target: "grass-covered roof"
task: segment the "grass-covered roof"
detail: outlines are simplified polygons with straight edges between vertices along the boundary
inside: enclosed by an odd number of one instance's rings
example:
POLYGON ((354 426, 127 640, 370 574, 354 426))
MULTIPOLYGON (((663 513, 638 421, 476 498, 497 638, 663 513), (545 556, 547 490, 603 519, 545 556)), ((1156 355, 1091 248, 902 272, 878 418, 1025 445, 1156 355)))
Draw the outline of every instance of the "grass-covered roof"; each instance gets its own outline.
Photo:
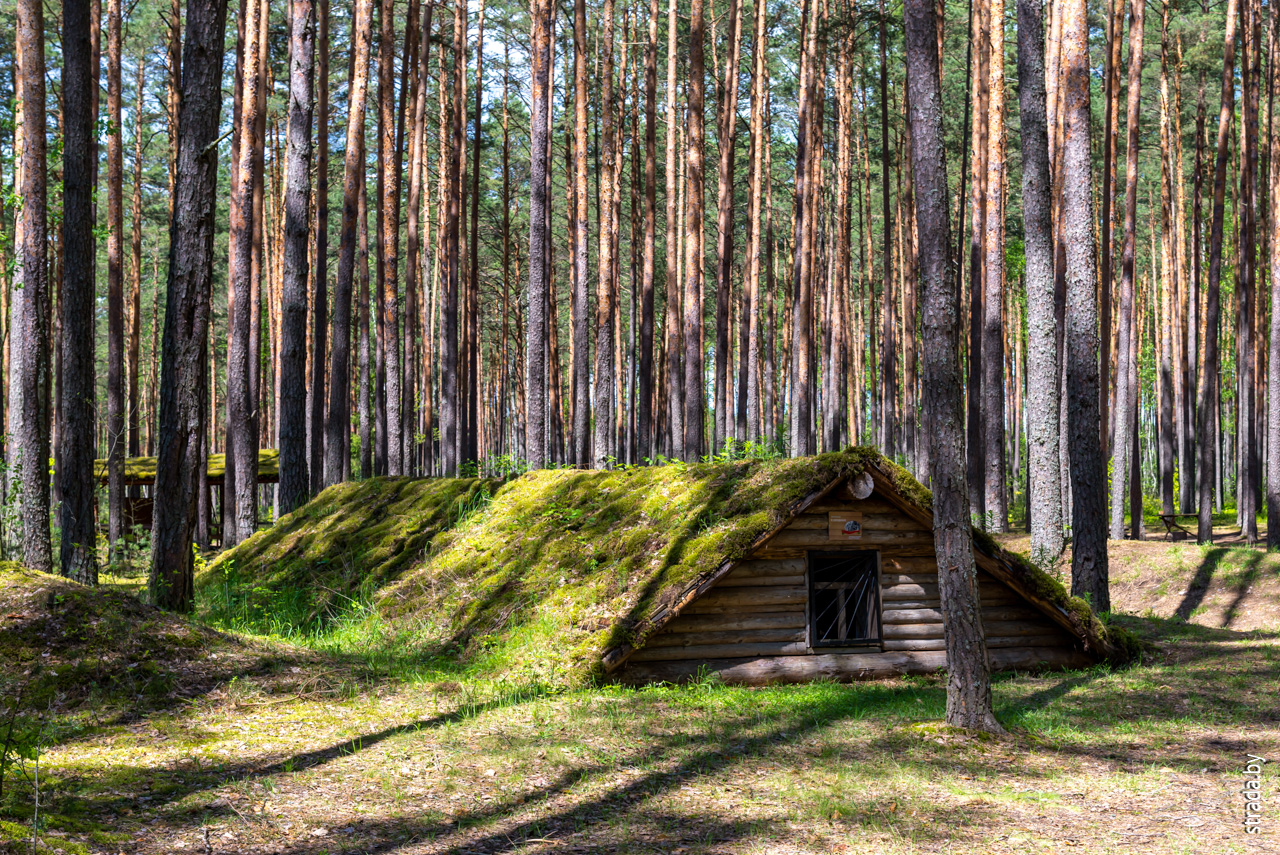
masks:
MULTIPOLYGON (((871 467, 909 502, 927 512, 930 494, 904 471, 866 447, 797 459, 635 467, 604 471, 566 469, 533 471, 509 480, 380 478, 337 485, 221 557, 196 580, 207 608, 226 619, 264 614, 285 606, 303 622, 320 625, 352 602, 372 603, 374 619, 437 645, 437 649, 498 670, 520 670, 551 683, 572 683, 600 674, 605 651, 640 645, 694 591, 786 522, 808 498, 871 467)), ((1029 565, 1018 567, 1045 577, 1037 584, 1062 586, 1029 565)))

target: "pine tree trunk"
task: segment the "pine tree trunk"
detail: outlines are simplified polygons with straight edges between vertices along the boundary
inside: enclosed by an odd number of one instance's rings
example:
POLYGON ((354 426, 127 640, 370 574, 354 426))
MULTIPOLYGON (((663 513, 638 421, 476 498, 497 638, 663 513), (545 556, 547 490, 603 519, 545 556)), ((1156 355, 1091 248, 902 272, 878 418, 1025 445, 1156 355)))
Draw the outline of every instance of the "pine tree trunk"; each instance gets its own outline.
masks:
POLYGON ((360 471, 362 479, 372 477, 375 473, 374 406, 375 388, 373 344, 370 319, 371 307, 367 196, 367 179, 362 156, 362 166, 358 193, 357 304, 357 328, 355 334, 357 369, 357 379, 353 386, 356 399, 360 449, 360 471))
POLYGON ((1017 0, 1019 97, 1023 170, 1022 189, 1024 207, 1028 344, 1027 349, 1027 410, 1031 556, 1040 566, 1052 566, 1063 551, 1059 421, 1057 322, 1054 307, 1054 280, 1051 212, 1052 208, 1044 66, 1044 17, 1042 0, 1017 0))
MULTIPOLYGON (((138 57, 135 80, 133 185, 131 199, 130 283, 128 322, 127 369, 128 395, 128 455, 133 458, 141 455, 140 421, 141 417, 140 367, 141 347, 142 213, 143 151, 142 140, 144 101, 146 82, 146 58, 138 57)), ((64 317, 63 329, 65 337, 66 326, 64 317)), ((137 495, 137 488, 133 488, 133 494, 137 495)), ((64 353, 64 378, 66 362, 64 353)))
MULTIPOLYGON (((99 85, 90 64, 90 17, 88 3, 67 3, 63 12, 63 103, 66 119, 63 141, 63 236, 65 253, 61 306, 61 353, 62 375, 59 391, 63 418, 59 438, 61 447, 59 472, 62 498, 59 519, 61 530, 60 562, 62 575, 84 584, 97 585, 98 577, 96 557, 94 447, 94 406, 95 384, 93 330, 95 290, 92 206, 94 166, 93 129, 90 94, 99 85)), ((24 215, 31 202, 19 209, 24 215)))
POLYGON ((1240 356, 1238 363, 1238 415, 1237 428, 1240 438, 1237 490, 1237 506, 1242 520, 1243 536, 1249 544, 1258 540, 1257 522, 1259 479, 1258 474, 1256 360, 1255 328, 1257 311, 1256 305, 1258 118, 1258 79, 1261 73, 1260 54, 1261 29, 1258 2, 1246 0, 1241 7, 1241 90, 1243 102, 1241 111, 1240 186, 1237 278, 1238 304, 1237 342, 1240 356))
POLYGON ((479 404, 481 393, 480 368, 479 279, 479 203, 480 152, 482 130, 483 54, 485 3, 481 0, 479 11, 479 23, 476 52, 476 76, 475 137, 472 150, 473 154, 471 201, 470 256, 470 273, 467 283, 466 337, 467 345, 467 390, 465 398, 468 410, 466 419, 467 431, 464 439, 463 458, 469 462, 478 463, 480 459, 479 446, 481 429, 479 404))
POLYGON ((986 194, 989 118, 990 9, 988 0, 974 0, 975 6, 971 30, 971 40, 976 43, 976 53, 972 58, 971 77, 973 124, 971 141, 973 194, 971 225, 969 269, 969 319, 966 386, 967 398, 966 420, 967 432, 967 483, 971 513, 985 524, 985 445, 982 438, 982 347, 984 286, 983 239, 986 220, 986 194))
POLYGON ((1160 360, 1161 393, 1159 403, 1160 434, 1159 457, 1159 471, 1162 513, 1174 514, 1175 420, 1175 390, 1174 371, 1175 331, 1179 328, 1176 297, 1179 287, 1180 268, 1175 217, 1172 207, 1175 202, 1171 159, 1173 155, 1170 134, 1168 79, 1169 45, 1168 26, 1168 4, 1161 10, 1161 57, 1159 107, 1161 175, 1161 264, 1163 272, 1161 302, 1164 320, 1159 329, 1161 339, 1160 360))
POLYGON ((526 328, 526 381, 525 456, 531 468, 537 469, 545 467, 547 438, 546 415, 548 295, 550 279, 544 248, 548 241, 548 212, 549 129, 551 65, 551 22, 554 5, 547 0, 533 0, 531 19, 531 126, 529 274, 527 298, 529 307, 526 328))
POLYGON ((122 88, 121 52, 122 39, 121 0, 107 0, 107 111, 108 133, 107 156, 107 265, 108 271, 107 296, 108 335, 107 386, 108 528, 109 547, 113 563, 124 532, 123 504, 124 496, 123 469, 126 450, 124 352, 123 185, 122 88))
POLYGON ((974 564, 966 486, 959 349, 959 300, 955 281, 949 274, 950 241, 936 33, 932 0, 906 0, 907 85, 910 91, 913 172, 917 185, 920 259, 923 288, 924 421, 926 434, 931 437, 931 480, 934 498, 934 540, 937 553, 948 666, 946 722, 950 725, 993 732, 1004 732, 993 712, 990 671, 979 605, 977 572, 974 564))
POLYGON ((669 457, 680 459, 684 458, 684 411, 685 391, 682 365, 683 339, 682 288, 680 279, 682 272, 680 244, 682 207, 679 203, 679 141, 681 130, 677 109, 677 72, 678 66, 677 43, 677 0, 668 0, 668 51, 667 55, 665 159, 665 217, 666 229, 664 247, 666 266, 664 283, 665 299, 665 342, 664 354, 667 370, 667 441, 663 444, 669 457))
MULTIPOLYGON (((754 27, 752 45, 752 79, 750 117, 749 232, 746 259, 747 267, 743 316, 746 326, 746 335, 741 349, 745 356, 745 385, 746 439, 759 442, 763 434, 761 423, 762 402, 761 385, 761 310, 762 300, 760 284, 764 251, 762 210, 767 180, 763 167, 765 143, 763 136, 766 65, 768 50, 767 4, 759 0, 753 3, 754 27)), ((766 294, 765 299, 771 300, 771 295, 766 294)))
POLYGON ((879 7, 880 20, 879 26, 880 76, 882 212, 883 232, 882 292, 884 307, 882 315, 883 327, 881 342, 882 349, 881 370, 881 451, 892 459, 896 453, 895 432, 896 428, 897 350, 893 341, 896 328, 893 291, 892 234, 890 215, 890 166, 891 152, 888 133, 888 80, 886 3, 881 0, 879 7))
POLYGON ((396 111, 394 66, 395 52, 395 17, 393 0, 381 0, 380 17, 378 103, 379 108, 378 183, 381 193, 378 206, 379 270, 379 352, 383 358, 381 375, 383 394, 379 398, 378 427, 380 434, 377 438, 378 447, 385 454, 385 474, 396 476, 403 475, 399 306, 398 290, 400 181, 399 154, 396 137, 396 111))
MULTIPOLYGON (((1272 212, 1270 220, 1271 230, 1269 248, 1270 286, 1270 332, 1268 354, 1266 437, 1267 451, 1266 468, 1267 550, 1274 551, 1280 548, 1280 238, 1275 231, 1280 224, 1280 218, 1272 212)), ((1277 28, 1280 24, 1280 13, 1273 3, 1270 8, 1272 37, 1269 54, 1268 78, 1269 132, 1269 199, 1274 200, 1280 199, 1280 123, 1271 111, 1280 85, 1276 67, 1277 53, 1277 28)))
POLYGON ((1067 268, 1066 307, 1066 366, 1073 532, 1072 595, 1087 598, 1095 611, 1110 611, 1105 503, 1106 467, 1101 455, 1099 416, 1099 381, 1097 313, 1096 249, 1093 236, 1089 123, 1090 109, 1087 14, 1085 0, 1060 0, 1063 4, 1062 80, 1063 100, 1063 230, 1067 268))
POLYGON ((656 396, 654 386, 654 320, 656 245, 656 180, 657 136, 656 102, 657 80, 657 30, 660 11, 658 0, 650 0, 648 34, 645 48, 644 71, 644 200, 643 204, 644 236, 640 306, 636 411, 637 459, 643 461, 655 456, 656 427, 654 417, 656 396))
POLYGON ((807 152, 812 139, 809 128, 813 121, 813 96, 811 79, 816 50, 815 0, 807 0, 802 5, 801 37, 803 48, 798 81, 799 101, 797 127, 795 197, 793 231, 792 295, 790 318, 791 342, 789 357, 790 390, 788 435, 791 456, 797 457, 811 454, 809 425, 811 421, 809 375, 812 308, 811 278, 808 267, 810 256, 805 250, 806 219, 811 215, 811 159, 807 152))
POLYGON ((250 536, 256 527, 256 480, 250 476, 256 464, 257 438, 252 429, 252 415, 258 404, 250 374, 258 369, 251 356, 251 330, 254 311, 253 288, 255 230, 255 153, 263 144, 258 135, 258 93, 262 83, 259 72, 262 43, 258 37, 260 17, 269 11, 264 0, 248 0, 244 28, 245 33, 241 80, 241 106, 239 124, 233 131, 238 138, 232 170, 228 299, 228 337, 226 391, 226 461, 223 494, 228 496, 230 513, 224 516, 223 544, 233 546, 250 536))
POLYGON ((461 384, 459 374, 459 290, 461 275, 461 249, 462 159, 465 146, 463 88, 465 73, 465 3, 457 2, 454 9, 453 62, 453 93, 450 114, 451 139, 448 169, 448 197, 445 230, 446 279, 442 316, 442 331, 441 435, 443 475, 456 476, 459 470, 464 411, 460 405, 461 384))
MULTIPOLYGON (((1132 0, 1129 34, 1130 49, 1126 122, 1127 144, 1123 238, 1121 264, 1120 308, 1118 325, 1114 460, 1110 500, 1110 538, 1119 540, 1125 537, 1124 520, 1131 439, 1129 433, 1132 429, 1137 406, 1135 378, 1131 376, 1130 368, 1135 362, 1135 347, 1131 333, 1134 307, 1137 185, 1139 162, 1138 148, 1140 115, 1140 93, 1143 50, 1145 0, 1132 0)), ((1133 521, 1133 531, 1136 535, 1139 521, 1133 521)))
POLYGON ((726 405, 730 396, 729 358, 731 349, 729 319, 733 254, 733 221, 735 142, 737 119, 738 84, 741 46, 741 0, 730 0, 729 15, 730 55, 724 71, 719 108, 718 135, 718 162, 716 290, 716 360, 715 371, 716 411, 712 448, 714 452, 722 448, 729 433, 729 409, 726 405))
POLYGON ((344 159, 342 218, 337 276, 335 280, 329 382, 329 404, 325 436, 324 478, 326 487, 341 482, 349 462, 351 375, 351 340, 352 294, 356 269, 357 231, 360 187, 363 182, 364 119, 368 81, 372 0, 357 0, 353 22, 352 39, 354 44, 344 159))
POLYGON ((328 315, 329 129, 329 0, 316 0, 317 28, 315 43, 318 51, 315 102, 317 128, 316 153, 314 264, 311 276, 312 285, 311 378, 308 413, 308 460, 311 494, 317 494, 324 488, 324 442, 326 339, 328 315))
MULTIPOLYGON (((600 87, 601 93, 600 113, 603 125, 599 194, 603 201, 599 212, 595 331, 595 360, 594 383, 595 423, 591 463, 595 468, 605 468, 613 455, 614 404, 615 392, 614 357, 615 265, 618 242, 614 198, 619 180, 616 167, 617 136, 614 97, 614 0, 604 0, 601 24, 600 49, 602 55, 600 87)), ((575 342, 575 358, 586 358, 587 350, 582 342, 575 342)), ((580 281, 581 296, 585 297, 587 287, 580 281)), ((579 163, 585 163, 584 152, 580 151, 579 163)), ((580 395, 587 390, 585 386, 578 386, 580 395)), ((584 197, 579 195, 578 204, 583 207, 584 197)), ((585 103, 578 110, 585 117, 585 103)), ((580 230, 578 237, 581 242, 585 236, 580 230)), ((585 227, 585 218, 578 224, 585 227)))
POLYGON ((310 486, 306 440, 306 331, 309 273, 310 211, 313 97, 316 24, 314 0, 291 0, 289 95, 284 213, 283 277, 281 287, 281 309, 279 365, 279 483, 277 494, 280 513, 289 513, 309 498, 310 486))
POLYGON ((984 446, 984 488, 985 520, 992 530, 1002 532, 1008 529, 1008 514, 1006 504, 1005 412, 1004 335, 1002 314, 1004 305, 1004 205, 1005 159, 1004 54, 1004 0, 988 0, 990 6, 988 15, 990 36, 989 63, 988 145, 984 237, 984 286, 982 348, 982 438, 984 446))
MULTIPOLYGON (((417 417, 418 373, 417 340, 420 313, 418 301, 426 302, 422 255, 424 233, 429 238, 429 218, 423 204, 423 189, 426 179, 427 142, 426 127, 427 93, 431 80, 429 69, 431 27, 435 2, 427 2, 421 21, 421 29, 415 37, 414 51, 417 67, 411 69, 413 103, 409 121, 409 173, 406 204, 407 212, 406 304, 403 349, 403 380, 404 416, 402 422, 405 474, 418 474, 422 469, 423 460, 414 437, 421 420, 417 417)), ((423 399, 423 408, 430 405, 423 399)))
MULTIPOLYGON (((1220 294, 1227 163, 1229 155, 1231 128, 1234 112, 1234 69, 1235 33, 1238 14, 1238 0, 1227 0, 1224 40, 1224 66, 1217 145, 1214 169, 1204 341, 1204 364, 1198 392, 1198 435, 1201 439, 1197 476, 1198 498, 1198 542, 1213 542, 1212 515, 1219 468, 1215 457, 1218 453, 1220 416, 1219 375, 1220 294)), ((1216 489, 1219 500, 1222 491, 1216 489)))
POLYGON ((1100 234, 1101 296, 1100 321, 1102 352, 1100 363, 1101 367, 1100 416, 1104 459, 1109 457, 1111 385, 1111 366, 1112 292, 1114 287, 1113 246, 1115 179, 1117 153, 1115 137, 1119 120, 1120 67, 1122 51, 1121 27, 1124 19, 1124 0, 1112 0, 1107 20, 1107 53, 1104 84, 1104 104, 1103 161, 1100 234))
POLYGON ((683 314, 684 348, 684 383, 685 393, 683 459, 693 462, 704 452, 704 412, 705 396, 703 392, 702 307, 704 236, 704 194, 705 132, 704 125, 705 79, 704 43, 705 27, 705 0, 692 0, 690 11, 689 79, 688 83, 685 194, 686 267, 684 274, 683 314))
POLYGON ((192 535, 195 521, 198 475, 203 469, 204 415, 202 407, 213 269, 214 219, 207 214, 214 207, 217 182, 217 139, 222 100, 221 87, 226 18, 226 0, 189 6, 182 54, 175 190, 171 231, 175 238, 170 254, 160 383, 158 449, 149 587, 151 602, 171 611, 188 612, 193 606, 192 535))

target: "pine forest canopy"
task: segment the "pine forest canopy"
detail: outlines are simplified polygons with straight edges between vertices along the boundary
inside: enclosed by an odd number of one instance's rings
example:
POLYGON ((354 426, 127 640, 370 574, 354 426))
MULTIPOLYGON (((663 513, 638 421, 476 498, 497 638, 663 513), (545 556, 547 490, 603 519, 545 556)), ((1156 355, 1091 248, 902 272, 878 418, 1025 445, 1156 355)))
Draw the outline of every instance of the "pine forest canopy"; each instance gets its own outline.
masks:
POLYGON ((1037 558, 1054 561, 1073 536, 1073 589, 1106 610, 1106 538, 1138 533, 1147 495, 1166 513, 1197 514, 1201 540, 1212 538, 1212 514, 1234 502, 1247 539, 1256 540, 1264 490, 1280 486, 1280 412, 1265 392, 1280 379, 1279 267, 1269 197, 1280 184, 1280 159, 1272 159, 1277 4, 1058 0, 714 2, 406 2, 105 0, 19 1, 0 16, 0 227, 8 502, 4 550, 38 569, 52 568, 51 508, 65 574, 96 581, 94 458, 108 459, 106 526, 114 550, 124 535, 125 458, 156 457, 151 596, 170 609, 191 607, 191 543, 233 545, 328 485, 373 475, 495 475, 551 466, 603 467, 718 455, 799 456, 869 443, 925 480, 966 494, 941 506, 997 532, 1026 521, 1037 558), (279 448, 279 486, 259 489, 258 450, 279 448), (204 460, 226 454, 224 484, 211 491, 204 460))

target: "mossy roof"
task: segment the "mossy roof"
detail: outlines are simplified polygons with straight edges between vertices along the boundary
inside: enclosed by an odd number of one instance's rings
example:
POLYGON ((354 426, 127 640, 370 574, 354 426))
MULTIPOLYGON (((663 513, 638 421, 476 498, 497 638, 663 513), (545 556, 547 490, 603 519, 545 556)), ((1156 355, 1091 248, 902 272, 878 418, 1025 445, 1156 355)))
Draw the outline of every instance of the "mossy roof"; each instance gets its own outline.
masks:
MULTIPOLYGON (((157 457, 133 457, 124 459, 124 479, 126 486, 146 486, 154 484, 157 466, 157 457)), ((275 449, 260 449, 258 455, 259 483, 270 483, 278 479, 279 452, 275 449)), ((225 475, 225 454, 212 454, 208 456, 207 467, 208 475, 212 483, 220 483, 225 475)), ((95 459, 94 464, 95 476, 101 484, 107 484, 107 459, 95 459)))
MULTIPOLYGON (((927 513, 929 492, 873 449, 859 448, 796 459, 632 467, 606 471, 566 469, 532 471, 511 480, 382 478, 337 485, 221 557, 197 580, 197 586, 231 586, 263 605, 280 591, 310 591, 306 611, 319 622, 361 591, 370 596, 382 620, 432 634, 443 648, 561 685, 602 675, 609 657, 640 646, 684 605, 804 507, 832 487, 873 467, 904 499, 927 513)), ((1017 572, 1036 573, 1036 584, 1055 594, 1054 580, 1023 562, 1017 572)))

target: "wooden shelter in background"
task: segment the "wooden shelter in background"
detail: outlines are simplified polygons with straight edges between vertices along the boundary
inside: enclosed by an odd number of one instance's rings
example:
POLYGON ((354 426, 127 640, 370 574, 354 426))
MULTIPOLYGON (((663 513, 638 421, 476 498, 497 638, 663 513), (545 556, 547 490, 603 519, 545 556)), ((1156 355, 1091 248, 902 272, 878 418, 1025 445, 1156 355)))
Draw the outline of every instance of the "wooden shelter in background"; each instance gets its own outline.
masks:
MULTIPOLYGON (((128 489, 122 500, 126 532, 135 526, 151 527, 154 501, 150 494, 155 481, 157 464, 157 457, 136 457, 124 459, 124 486, 128 489)), ((258 470, 258 481, 260 485, 277 483, 279 479, 279 454, 277 449, 263 449, 259 451, 258 470)), ((206 461, 209 487, 222 487, 225 477, 225 454, 211 454, 206 461)), ((96 459, 94 472, 99 484, 104 490, 108 485, 107 459, 96 459)))
MULTIPOLYGON (((846 680, 931 672, 945 668, 946 658, 932 516, 930 509, 902 494, 885 472, 873 463, 858 475, 840 480, 796 507, 789 520, 760 540, 745 559, 727 563, 680 595, 664 613, 656 617, 639 646, 624 645, 604 652, 603 665, 612 678, 631 684, 683 680, 704 672, 716 672, 727 682, 753 684, 831 679, 846 680)), ((1085 667, 1109 656, 1081 619, 1040 589, 1035 572, 1000 548, 975 540, 982 614, 991 664, 995 670, 1085 667)))

